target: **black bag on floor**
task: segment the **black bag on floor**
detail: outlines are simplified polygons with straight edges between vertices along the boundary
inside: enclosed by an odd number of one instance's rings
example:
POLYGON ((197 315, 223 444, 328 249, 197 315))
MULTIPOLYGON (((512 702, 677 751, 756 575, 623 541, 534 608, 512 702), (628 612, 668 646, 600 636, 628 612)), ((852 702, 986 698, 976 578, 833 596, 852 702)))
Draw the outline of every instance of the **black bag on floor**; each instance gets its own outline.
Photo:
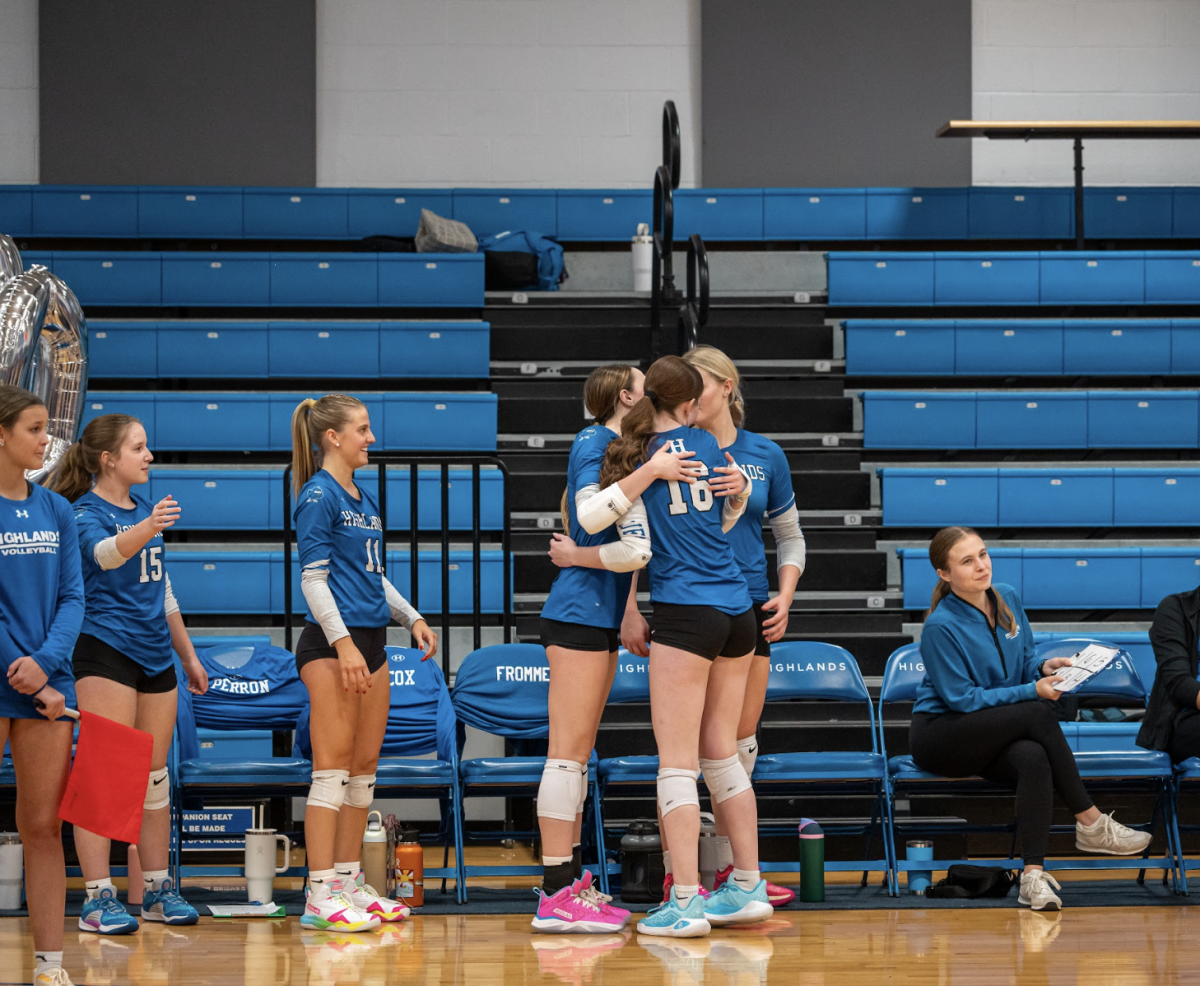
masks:
POLYGON ((926 896, 932 898, 955 898, 964 899, 987 898, 1002 898, 1007 896, 1011 888, 1018 882, 1013 872, 997 867, 989 867, 970 864, 954 864, 948 869, 946 877, 927 890, 926 896))
POLYGON ((484 253, 484 262, 485 289, 494 291, 513 290, 537 288, 539 279, 537 254, 518 251, 507 251, 491 250, 484 253))

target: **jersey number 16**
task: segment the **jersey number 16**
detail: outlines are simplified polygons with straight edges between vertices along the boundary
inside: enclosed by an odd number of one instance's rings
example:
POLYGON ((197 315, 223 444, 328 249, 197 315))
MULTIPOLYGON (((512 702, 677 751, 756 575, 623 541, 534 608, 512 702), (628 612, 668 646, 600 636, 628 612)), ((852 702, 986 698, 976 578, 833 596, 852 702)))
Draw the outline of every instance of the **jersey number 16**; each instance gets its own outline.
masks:
MULTIPOLYGON (((696 510, 706 512, 712 509, 714 501, 708 482, 701 478, 688 485, 691 503, 696 510)), ((684 500, 680 482, 676 480, 669 480, 668 485, 670 499, 669 514, 673 516, 688 513, 689 507, 684 500)), ((702 462, 697 462, 699 476, 705 476, 709 475, 708 467, 702 462)))

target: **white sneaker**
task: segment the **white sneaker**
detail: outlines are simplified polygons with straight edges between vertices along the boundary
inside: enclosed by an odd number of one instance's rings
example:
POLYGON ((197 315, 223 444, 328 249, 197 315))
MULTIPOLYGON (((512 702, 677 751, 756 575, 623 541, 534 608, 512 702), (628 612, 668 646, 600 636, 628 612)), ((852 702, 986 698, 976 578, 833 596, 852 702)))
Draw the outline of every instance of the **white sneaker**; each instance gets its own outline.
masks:
POLYGON ((1076 831, 1076 848, 1087 853, 1129 856, 1143 853, 1152 840, 1151 833, 1138 831, 1116 822, 1111 814, 1101 814, 1100 818, 1089 827, 1077 822, 1076 831))
POLYGON ((1056 880, 1043 870, 1029 870, 1021 875, 1018 903, 1037 911, 1056 911, 1061 909, 1062 901, 1051 888, 1058 891, 1061 887, 1056 880))
POLYGON ((35 986, 74 986, 66 971, 60 967, 54 969, 47 973, 43 973, 36 977, 34 981, 35 986))

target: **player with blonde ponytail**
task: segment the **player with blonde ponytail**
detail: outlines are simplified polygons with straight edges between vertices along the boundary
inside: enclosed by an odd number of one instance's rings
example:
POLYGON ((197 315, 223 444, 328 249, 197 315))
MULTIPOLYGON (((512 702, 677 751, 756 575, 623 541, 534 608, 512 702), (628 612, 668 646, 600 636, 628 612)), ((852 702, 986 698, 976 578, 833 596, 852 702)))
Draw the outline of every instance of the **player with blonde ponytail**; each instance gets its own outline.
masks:
POLYGON ((301 587, 310 613, 296 648, 297 668, 310 696, 313 773, 304 821, 309 870, 309 891, 301 923, 303 927, 353 932, 378 928, 381 922, 404 920, 409 908, 382 896, 365 883, 358 857, 375 786, 375 773, 386 728, 390 697, 385 648, 387 624, 392 617, 408 629, 427 660, 437 652, 437 636, 385 577, 383 526, 375 494, 355 484, 354 471, 368 465, 368 450, 375 441, 366 406, 353 396, 333 394, 300 402, 292 416, 294 515, 301 570, 301 587))

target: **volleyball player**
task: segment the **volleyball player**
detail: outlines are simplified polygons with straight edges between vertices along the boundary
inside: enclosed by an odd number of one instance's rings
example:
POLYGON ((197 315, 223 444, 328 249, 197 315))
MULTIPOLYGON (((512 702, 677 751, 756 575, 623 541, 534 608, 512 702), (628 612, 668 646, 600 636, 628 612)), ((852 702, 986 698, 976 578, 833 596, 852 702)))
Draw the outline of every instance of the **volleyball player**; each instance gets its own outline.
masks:
MULTIPOLYGON (((712 434, 721 449, 730 452, 754 485, 744 521, 735 525, 727 535, 751 595, 758 633, 738 729, 737 754, 748 775, 752 775, 759 746, 756 732, 765 701, 770 667, 771 644, 784 636, 797 583, 805 568, 806 546, 796 507, 790 469, 785 453, 777 443, 742 428, 745 412, 738 369, 722 350, 703 344, 687 352, 682 358, 700 371, 705 383, 695 424, 712 434), (766 514, 777 546, 778 593, 771 595, 761 519, 766 514)), ((721 803, 712 804, 717 834, 718 866, 713 889, 723 886, 732 872, 733 860, 721 803)), ((768 882, 768 895, 773 907, 785 906, 795 898, 794 891, 768 882)), ((641 618, 634 605, 632 615, 641 618)))
POLYGON ((0 659, 6 672, 0 683, 0 750, 7 741, 13 758, 17 788, 16 821, 24 852, 25 883, 34 948, 34 983, 38 986, 72 986, 62 964, 66 879, 58 806, 69 769, 74 727, 62 712, 75 701, 71 654, 84 614, 84 591, 75 523, 66 499, 26 480, 25 471, 41 469, 50 438, 47 432, 48 412, 40 398, 18 387, 0 383, 0 564, 0 659))
MULTIPOLYGON (((172 649, 180 655, 191 693, 204 694, 208 678, 194 651, 167 576, 162 531, 174 525, 182 509, 169 495, 153 506, 131 489, 149 482, 149 465, 153 459, 142 423, 129 415, 111 414, 94 418, 64 456, 52 479, 52 488, 73 503, 84 576, 86 607, 82 630, 74 647, 73 662, 79 708, 152 734, 153 744, 137 857, 142 867, 141 918, 173 925, 191 925, 199 919, 196 910, 185 901, 169 876, 170 790, 167 762, 177 712, 177 682, 172 649)), ((81 930, 108 935, 136 933, 139 921, 119 903, 109 872, 110 839, 75 826, 74 835, 87 893, 78 923, 81 930)))
POLYGON ((292 416, 294 515, 302 574, 301 587, 311 615, 296 645, 297 668, 311 700, 310 724, 314 766, 305 820, 310 887, 301 926, 351 932, 378 928, 381 922, 403 920, 410 911, 404 904, 382 897, 364 881, 358 857, 375 784, 375 772, 387 724, 390 696, 386 666, 386 628, 391 617, 409 629, 427 659, 437 652, 437 636, 385 577, 381 519, 375 495, 354 483, 354 471, 367 465, 369 447, 375 442, 366 407, 354 397, 335 394, 300 402, 292 416))
MULTIPOLYGON (((618 632, 631 578, 626 573, 645 561, 619 541, 614 527, 590 535, 578 523, 577 504, 596 492, 606 447, 616 437, 625 417, 642 396, 643 373, 622 363, 594 369, 584 387, 584 403, 595 421, 577 435, 569 455, 567 484, 562 503, 564 529, 576 542, 607 561, 611 568, 564 567, 556 578, 541 614, 541 641, 547 652, 550 668, 548 753, 536 803, 542 844, 543 882, 533 928, 542 932, 587 933, 620 930, 629 918, 629 911, 613 907, 591 885, 590 873, 582 874, 579 853, 582 813, 587 787, 587 764, 615 671, 619 643, 618 632)), ((625 494, 634 500, 656 475, 691 481, 687 458, 667 449, 635 477, 627 479, 625 494)))
POLYGON ((752 483, 707 432, 693 428, 704 383, 700 373, 677 356, 658 359, 646 374, 644 396, 624 419, 621 437, 609 445, 600 477, 600 491, 581 506, 581 526, 590 531, 621 520, 630 506, 617 482, 641 470, 651 453, 663 447, 695 453, 697 477, 687 489, 676 481, 653 481, 642 495, 646 518, 653 623, 649 654, 652 721, 659 755, 658 802, 666 843, 673 847, 671 896, 637 925, 641 934, 690 938, 708 933, 711 926, 764 920, 772 911, 757 863, 757 811, 749 777, 737 755, 737 731, 757 632, 749 592, 725 534, 739 519, 752 492, 752 483), (736 866, 722 888, 706 898, 699 894, 697 847, 699 832, 698 768, 702 770, 713 801, 723 804, 736 866), (720 512, 714 509, 719 498, 727 498, 720 512))

